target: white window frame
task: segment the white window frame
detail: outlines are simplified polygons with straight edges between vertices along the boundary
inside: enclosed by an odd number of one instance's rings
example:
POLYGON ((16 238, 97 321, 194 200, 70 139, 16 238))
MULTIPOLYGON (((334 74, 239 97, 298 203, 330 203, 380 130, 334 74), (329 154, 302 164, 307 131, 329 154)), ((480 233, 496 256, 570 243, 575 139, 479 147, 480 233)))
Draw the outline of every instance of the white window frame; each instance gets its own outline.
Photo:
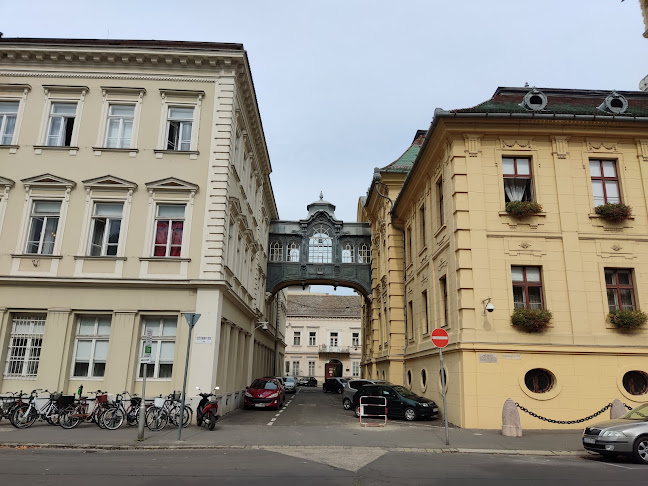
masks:
POLYGON ((127 202, 123 200, 104 200, 97 199, 92 200, 90 220, 90 227, 88 235, 86 254, 87 256, 112 258, 120 256, 123 245, 122 240, 122 236, 124 229, 124 215, 126 208, 127 202), (97 216, 95 212, 98 204, 122 204, 122 212, 120 217, 107 217, 97 216), (120 227, 115 255, 108 255, 107 251, 110 223, 118 219, 120 222, 120 227), (102 238, 100 253, 99 255, 92 255, 93 243, 93 238, 97 219, 106 219, 106 225, 104 228, 104 234, 102 238))
POLYGON ((352 332, 352 346, 354 347, 358 347, 360 344, 360 333, 358 332, 352 332))
POLYGON ((78 102, 70 101, 52 101, 50 104, 50 109, 44 144, 48 147, 72 147, 76 146, 72 142, 75 131, 78 131, 77 124, 78 102), (55 107, 61 105, 74 105, 74 115, 66 114, 58 114, 54 113, 55 107), (67 119, 73 119, 72 127, 72 131, 69 135, 70 141, 69 145, 65 145, 65 139, 67 139, 67 119), (53 123, 55 119, 62 119, 63 121, 57 134, 53 134, 53 123), (52 138, 56 138, 55 143, 50 143, 52 138))
POLYGON ((185 239, 184 241, 186 223, 187 209, 187 203, 169 203, 157 202, 155 209, 155 218, 153 228, 153 233, 151 253, 151 257, 162 258, 181 258, 184 250, 185 250, 185 239), (156 240, 157 226, 159 221, 168 221, 169 223, 167 233, 167 237, 164 255, 155 255, 156 247, 161 246, 156 244, 156 240), (170 256, 173 228, 173 223, 182 221, 182 240, 180 246, 180 256, 170 256), (177 218, 163 217, 159 216, 159 209, 163 206, 182 206, 184 209, 184 218, 177 218))
POLYGON ((64 148, 74 150, 78 149, 78 138, 81 122, 83 107, 86 95, 89 89, 86 87, 64 86, 44 86, 46 100, 44 107, 39 139, 42 145, 36 147, 40 149, 47 148, 64 148), (56 103, 76 103, 75 120, 69 146, 55 146, 47 145, 50 123, 50 116, 52 109, 52 105, 56 103))
POLYGON ((7 104, 16 104, 15 112, 0 112, 0 146, 5 146, 12 145, 16 137, 16 126, 18 118, 18 114, 20 110, 20 100, 7 100, 0 98, 0 104, 6 103, 7 104), (8 141, 8 143, 3 143, 3 139, 7 136, 6 134, 9 117, 14 117, 13 130, 11 134, 11 137, 8 141))
POLYGON ((6 364, 4 374, 4 378, 37 379, 43 343, 46 321, 46 315, 14 315, 12 318, 12 327, 7 350, 6 364), (25 350, 22 360, 18 359, 12 359, 12 349, 20 347, 16 345, 17 340, 27 339, 24 346, 25 350), (20 321, 27 321, 29 324, 29 332, 25 333, 20 333, 16 332, 16 328, 20 321), (20 372, 10 372, 10 363, 19 364, 20 372), (33 372, 29 372, 35 366, 36 370, 33 372), (33 332, 39 330, 43 332, 33 332))
POLYGON ((194 125, 194 117, 195 107, 191 106, 173 104, 168 106, 165 135, 165 149, 171 151, 183 152, 183 151, 192 151, 192 145, 194 125), (191 109, 192 111, 191 117, 182 117, 173 115, 171 111, 175 108, 182 109, 191 109), (171 126, 174 122, 178 124, 178 130, 174 141, 170 141, 170 136, 171 126), (187 125, 190 125, 190 136, 188 140, 182 138, 187 125), (182 148, 184 144, 189 144, 189 148, 182 148), (168 146, 172 143, 176 147, 174 148, 168 146))
POLYGON ((315 376, 316 366, 316 362, 314 361, 309 361, 308 364, 309 368, 309 372, 308 376, 311 377, 311 376, 315 376))
POLYGON ((133 150, 137 149, 143 97, 147 91, 143 88, 115 87, 102 86, 103 99, 101 117, 101 124, 97 136, 95 150, 133 150), (135 107, 133 121, 133 126, 130 145, 128 147, 118 148, 107 147, 108 122, 111 105, 130 105, 135 107))
POLYGON ((301 346, 301 331, 293 331, 293 346, 301 346))
POLYGON ((166 89, 160 89, 161 99, 161 112, 158 145, 157 152, 176 152, 180 153, 187 152, 196 152, 198 145, 198 138, 200 126, 201 105, 205 93, 202 91, 185 91, 166 89), (171 150, 167 149, 170 107, 189 108, 193 108, 192 130, 189 150, 171 150))
MULTIPOLYGON (((159 321, 159 332, 157 336, 153 336, 152 341, 157 342, 155 356, 152 356, 154 363, 147 365, 155 367, 151 377, 147 376, 147 380, 172 381, 175 368, 175 348, 177 344, 178 319, 174 316, 146 316, 142 318, 141 327, 141 336, 139 348, 139 358, 143 355, 146 333, 146 321, 159 321), (161 343, 174 342, 174 360, 171 364, 172 368, 171 376, 159 378, 160 366, 161 343), (176 334, 172 336, 163 336, 164 320, 169 321, 175 320, 176 326, 176 334)), ((141 381, 142 377, 143 365, 139 363, 138 358, 137 381, 141 381)), ((165 362, 164 364, 169 364, 165 362)))
POLYGON ((309 331, 309 346, 316 346, 317 338, 317 332, 315 331, 309 331))
POLYGON ((292 362, 293 372, 293 376, 299 376, 299 372, 300 366, 299 367, 300 362, 298 361, 294 361, 292 362))
POLYGON ((329 333, 329 346, 332 347, 339 347, 340 333, 336 331, 332 331, 330 332, 329 333), (334 342, 335 339, 335 344, 334 342))
POLYGON ((360 375, 360 362, 356 361, 353 361, 352 364, 352 376, 355 377, 359 377, 360 375))
POLYGON ((27 228, 27 232, 25 236, 25 244, 23 248, 23 253, 27 255, 56 255, 56 252, 58 240, 58 230, 61 225, 61 215, 63 208, 63 201, 59 199, 55 199, 39 198, 35 197, 30 202, 30 207, 27 228), (47 224, 50 219, 56 217, 57 221, 52 249, 51 253, 43 253, 43 247, 47 224), (38 243, 38 248, 36 252, 28 252, 28 246, 30 246, 30 236, 34 222, 34 218, 42 217, 44 218, 38 243), (43 213, 35 214, 34 211, 38 202, 55 202, 59 203, 59 209, 58 213, 43 213))
POLYGON ((128 103, 108 103, 108 109, 103 147, 107 148, 124 149, 128 149, 132 148, 133 131, 135 126, 136 104, 128 103), (118 121, 118 125, 117 146, 113 147, 109 146, 109 130, 111 123, 114 120, 118 121), (132 107, 133 111, 132 116, 120 115, 113 115, 112 112, 113 107, 132 107), (128 139, 128 144, 125 144, 124 130, 127 121, 131 121, 131 133, 128 139))
POLYGON ((359 247, 358 252, 358 263, 370 263, 371 257, 371 248, 368 244, 363 244, 359 247))
POLYGON ((270 245, 270 262, 281 262, 283 258, 283 246, 281 242, 277 240, 273 240, 270 245))
POLYGON ((77 327, 74 346, 74 352, 70 374, 70 379, 97 379, 101 380, 105 378, 105 370, 107 366, 109 347, 110 331, 112 328, 112 319, 110 319, 109 330, 108 334, 98 334, 99 328, 99 318, 110 318, 110 315, 104 315, 86 316, 78 316, 77 323, 77 327), (77 361, 77 355, 79 342, 87 342, 91 341, 91 349, 88 364, 88 371, 86 375, 75 375, 75 369, 77 361), (98 376, 94 376, 93 371, 94 365, 96 361, 95 351, 97 342, 106 342, 108 345, 104 371, 104 375, 98 376), (94 318, 94 331, 92 335, 89 334, 85 335, 80 334, 81 328, 81 319, 94 318))
POLYGON ((19 104, 12 139, 8 145, 0 145, 0 147, 8 147, 17 146, 24 112, 27 95, 32 88, 28 85, 6 85, 0 84, 0 102, 18 102, 19 104), (11 94, 3 94, 5 93, 13 93, 11 94), (19 94, 21 90, 23 92, 19 94))

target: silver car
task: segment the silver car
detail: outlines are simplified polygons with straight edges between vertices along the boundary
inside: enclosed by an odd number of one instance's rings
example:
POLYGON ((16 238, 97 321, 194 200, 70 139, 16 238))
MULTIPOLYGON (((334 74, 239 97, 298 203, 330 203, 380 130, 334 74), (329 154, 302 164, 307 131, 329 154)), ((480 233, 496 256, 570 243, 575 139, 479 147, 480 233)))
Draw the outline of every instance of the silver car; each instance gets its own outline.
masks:
POLYGON ((285 392, 288 393, 295 393, 296 391, 296 380, 294 376, 287 376, 285 377, 284 378, 284 384, 285 392))
POLYGON ((585 449, 606 456, 626 455, 633 456, 636 461, 648 465, 648 402, 635 408, 619 419, 607 421, 585 429, 582 440, 585 449))

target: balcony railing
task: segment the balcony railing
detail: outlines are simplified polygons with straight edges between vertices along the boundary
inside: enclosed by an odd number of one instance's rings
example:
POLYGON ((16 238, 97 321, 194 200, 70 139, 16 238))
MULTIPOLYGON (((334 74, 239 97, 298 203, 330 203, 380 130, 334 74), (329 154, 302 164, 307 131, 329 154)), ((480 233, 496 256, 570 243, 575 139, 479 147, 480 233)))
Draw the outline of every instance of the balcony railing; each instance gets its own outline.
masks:
POLYGON ((320 345, 319 350, 320 353, 328 353, 345 354, 349 354, 350 350, 349 346, 338 346, 320 345))

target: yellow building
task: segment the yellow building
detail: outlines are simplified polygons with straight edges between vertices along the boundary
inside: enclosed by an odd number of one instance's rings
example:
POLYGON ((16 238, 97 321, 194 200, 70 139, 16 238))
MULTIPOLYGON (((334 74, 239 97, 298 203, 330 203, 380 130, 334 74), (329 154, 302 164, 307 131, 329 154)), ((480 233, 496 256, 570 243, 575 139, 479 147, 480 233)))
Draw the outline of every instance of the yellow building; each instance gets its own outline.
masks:
MULTIPOLYGON (((632 406, 646 401, 648 389, 648 334, 645 323, 632 331, 614 326, 609 317, 627 325, 640 323, 646 316, 634 311, 648 307, 644 285, 648 285, 648 116, 648 93, 499 87, 491 99, 470 109, 437 112, 401 189, 397 178, 384 169, 376 175, 368 197, 360 202, 359 219, 370 222, 374 232, 373 298, 369 316, 365 318, 366 334, 363 364, 366 375, 404 383, 415 392, 441 402, 439 354, 430 341, 430 331, 441 326, 449 332, 450 343, 444 352, 447 383, 449 421, 463 427, 500 428, 503 402, 509 397, 535 413, 557 420, 582 419, 617 398, 632 406)), ((566 427, 541 421, 521 412, 522 428, 566 427)))
POLYGON ((285 296, 268 300, 265 291, 268 227, 277 212, 269 176, 271 168, 246 52, 240 44, 186 42, 0 38, 0 48, 0 262, 0 392, 44 388, 73 392, 82 383, 86 389, 140 392, 142 371, 138 362, 147 328, 153 335, 152 364, 148 365, 147 395, 166 394, 182 386, 188 329, 182 312, 201 313, 191 346, 188 389, 221 387, 223 413, 238 406, 251 377, 280 371, 284 358, 285 296))

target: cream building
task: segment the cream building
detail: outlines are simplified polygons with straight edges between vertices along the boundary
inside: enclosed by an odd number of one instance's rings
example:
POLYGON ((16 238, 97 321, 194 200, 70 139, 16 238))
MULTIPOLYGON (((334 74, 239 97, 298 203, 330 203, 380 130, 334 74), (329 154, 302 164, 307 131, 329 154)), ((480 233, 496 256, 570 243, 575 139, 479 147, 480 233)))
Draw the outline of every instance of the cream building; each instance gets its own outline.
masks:
MULTIPOLYGON (((646 309, 648 302, 644 287, 648 277, 648 174, 648 93, 499 87, 491 99, 470 109, 437 112, 401 189, 398 184, 404 177, 379 169, 367 198, 360 201, 359 219, 373 224, 373 302, 364 323, 366 336, 363 363, 368 375, 406 384, 415 392, 441 402, 441 391, 438 352, 430 342, 430 331, 440 327, 448 331, 451 340, 444 352, 449 421, 463 427, 500 428, 503 402, 509 397, 534 412, 557 421, 584 418, 618 397, 631 407, 648 399, 648 332, 645 324, 633 330, 620 329, 609 321, 616 312, 646 309), (512 314, 541 314, 546 309, 553 314, 546 329, 532 333, 512 324, 512 314), (620 210, 619 202, 631 206, 631 217, 615 222, 607 220, 594 209, 602 205, 620 210), (517 218, 507 211, 507 202, 539 203, 529 216, 517 218)), ((522 428, 577 427, 546 423, 521 412, 522 428)))
POLYGON ((327 364, 332 364, 334 376, 360 377, 361 347, 361 310, 362 296, 346 296, 304 292, 289 292, 287 296, 287 339, 284 375, 316 377, 320 386, 325 378, 325 369, 327 364))
POLYGON ((153 330, 153 364, 148 366, 147 395, 166 394, 182 386, 188 331, 182 312, 201 313, 191 345, 188 389, 221 387, 223 413, 238 406, 251 376, 275 373, 284 362, 285 297, 281 292, 269 299, 265 292, 268 228, 277 211, 269 176, 271 168, 246 51, 238 44, 187 42, 0 38, 0 280, 0 392, 41 388, 74 392, 82 383, 86 389, 141 392, 141 346, 147 329, 153 330))

